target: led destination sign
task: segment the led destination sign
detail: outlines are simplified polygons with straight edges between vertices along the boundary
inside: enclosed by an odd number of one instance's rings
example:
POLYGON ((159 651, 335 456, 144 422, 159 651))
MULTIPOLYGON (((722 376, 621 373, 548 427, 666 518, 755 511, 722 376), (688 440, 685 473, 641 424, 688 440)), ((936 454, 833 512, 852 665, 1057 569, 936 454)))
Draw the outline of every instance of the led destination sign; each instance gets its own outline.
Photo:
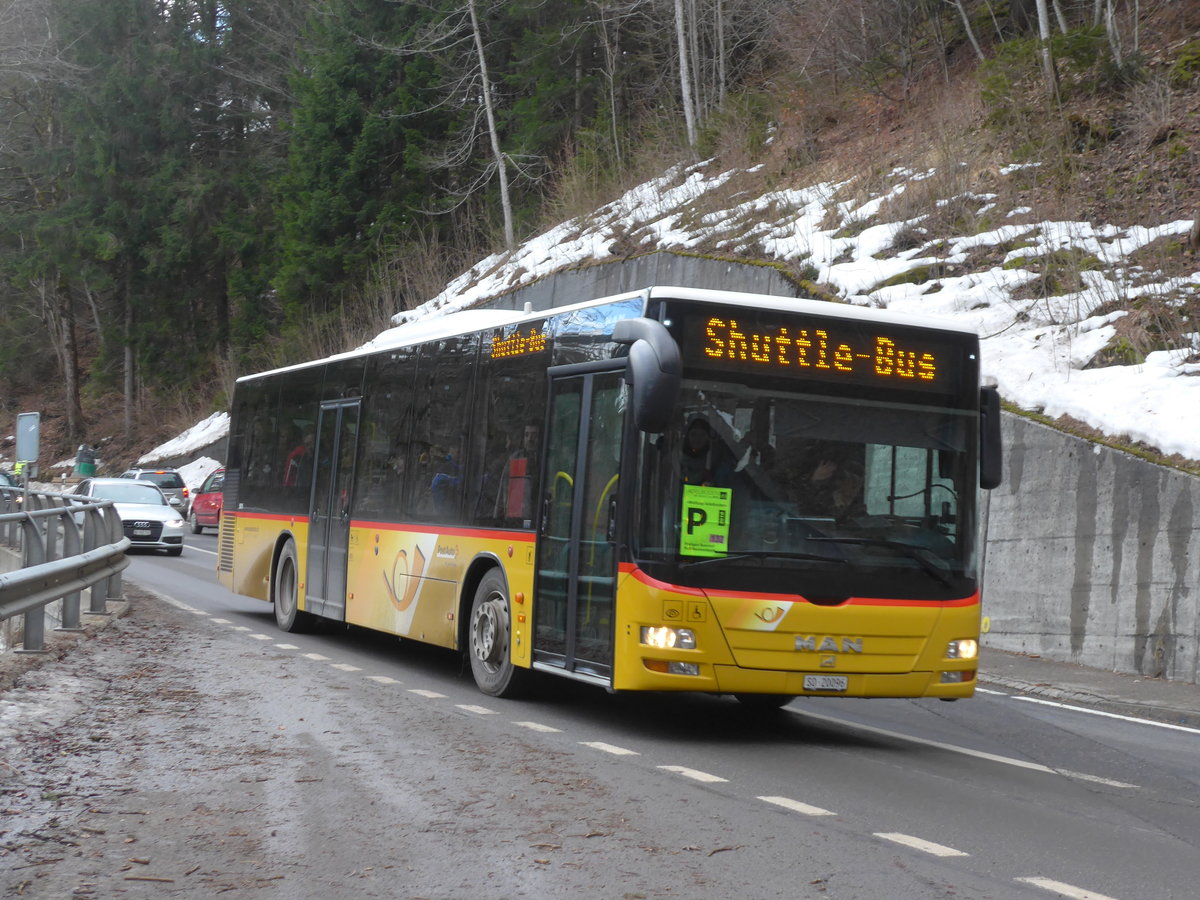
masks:
POLYGON ((725 315, 692 318, 686 327, 686 356, 696 364, 775 374, 864 383, 886 383, 894 386, 937 387, 961 358, 951 342, 942 337, 877 326, 873 323, 848 320, 769 320, 755 316, 753 320, 725 315))
POLYGON ((527 334, 522 334, 519 330, 507 338, 496 337, 491 341, 490 355, 492 359, 529 355, 544 351, 547 347, 547 338, 544 331, 540 331, 534 325, 527 334))

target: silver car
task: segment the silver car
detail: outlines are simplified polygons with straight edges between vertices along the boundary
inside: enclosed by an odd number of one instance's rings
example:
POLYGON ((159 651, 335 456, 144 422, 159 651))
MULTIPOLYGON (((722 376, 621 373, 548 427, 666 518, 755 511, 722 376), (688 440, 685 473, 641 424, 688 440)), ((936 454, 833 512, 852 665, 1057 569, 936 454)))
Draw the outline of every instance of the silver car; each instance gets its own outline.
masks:
POLYGON ((112 500, 122 524, 124 533, 134 548, 163 549, 170 555, 178 556, 182 553, 185 522, 179 510, 170 505, 162 491, 151 482, 119 478, 96 478, 83 479, 68 493, 93 499, 112 500))

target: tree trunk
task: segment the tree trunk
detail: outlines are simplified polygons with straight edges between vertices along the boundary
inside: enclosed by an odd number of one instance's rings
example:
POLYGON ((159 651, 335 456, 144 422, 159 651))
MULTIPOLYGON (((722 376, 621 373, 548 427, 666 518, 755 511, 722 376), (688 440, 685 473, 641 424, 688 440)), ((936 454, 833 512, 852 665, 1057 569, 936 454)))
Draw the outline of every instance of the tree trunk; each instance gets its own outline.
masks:
POLYGON ((1059 88, 1056 68, 1050 45, 1050 20, 1047 0, 1037 0, 1038 26, 1043 68, 1047 91, 1050 97, 1057 102, 1059 95, 1059 88))
POLYGON ((131 444, 134 437, 134 369, 135 359, 132 334, 133 326, 132 311, 128 291, 128 282, 126 278, 126 289, 124 293, 123 350, 124 376, 123 381, 124 405, 124 439, 127 444, 131 444))
POLYGON ((75 319, 73 297, 64 277, 60 274, 56 279, 55 298, 59 313, 62 354, 61 359, 64 384, 64 396, 67 425, 67 438, 70 446, 76 446, 83 437, 83 417, 81 404, 77 333, 75 319))
POLYGON ((974 50, 978 60, 985 61, 985 56, 971 26, 970 20, 962 0, 953 0, 954 5, 958 10, 964 26, 965 32, 974 50))
POLYGON ((674 0, 676 34, 679 59, 679 69, 681 89, 681 100, 683 108, 688 145, 694 150, 697 143, 697 132, 693 102, 689 61, 688 43, 684 20, 683 0, 674 0))
POLYGON ((509 192, 506 157, 501 149, 495 119, 491 87, 485 58, 483 41, 475 4, 475 0, 469 0, 468 6, 481 79, 487 126, 494 160, 497 167, 504 225, 505 248, 510 251, 515 248, 515 239, 512 208, 509 192))

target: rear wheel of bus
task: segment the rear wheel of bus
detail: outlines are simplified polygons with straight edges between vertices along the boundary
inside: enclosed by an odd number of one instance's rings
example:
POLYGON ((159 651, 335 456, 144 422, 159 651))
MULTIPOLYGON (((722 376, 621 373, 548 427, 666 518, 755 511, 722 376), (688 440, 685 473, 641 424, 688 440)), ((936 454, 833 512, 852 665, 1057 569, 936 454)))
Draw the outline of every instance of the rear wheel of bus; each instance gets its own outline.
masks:
POLYGON ((498 697, 516 697, 526 688, 529 672, 513 665, 511 658, 511 613, 505 580, 498 569, 492 569, 482 579, 474 595, 470 614, 467 650, 474 678, 480 690, 486 694, 498 697))
POLYGON ((298 609, 298 569, 295 545, 289 540, 281 551, 275 565, 272 582, 272 593, 276 621, 279 628, 286 632, 301 632, 309 628, 314 617, 298 609))

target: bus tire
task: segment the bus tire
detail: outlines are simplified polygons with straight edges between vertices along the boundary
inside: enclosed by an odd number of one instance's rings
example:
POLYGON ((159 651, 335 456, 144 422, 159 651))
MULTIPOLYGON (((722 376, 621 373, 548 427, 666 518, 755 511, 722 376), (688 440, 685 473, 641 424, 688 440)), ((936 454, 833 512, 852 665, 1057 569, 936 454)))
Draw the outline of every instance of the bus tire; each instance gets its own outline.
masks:
POLYGON ((467 650, 474 679, 482 692, 491 696, 509 698, 521 695, 529 672, 514 665, 511 658, 511 610, 505 580, 498 569, 493 568, 485 574, 476 590, 472 603, 468 629, 467 650))
POLYGON ((312 616, 298 609, 298 569, 295 545, 289 540, 283 548, 276 562, 272 579, 272 595, 275 617, 278 627, 285 632, 296 633, 305 631, 311 624, 312 616))

